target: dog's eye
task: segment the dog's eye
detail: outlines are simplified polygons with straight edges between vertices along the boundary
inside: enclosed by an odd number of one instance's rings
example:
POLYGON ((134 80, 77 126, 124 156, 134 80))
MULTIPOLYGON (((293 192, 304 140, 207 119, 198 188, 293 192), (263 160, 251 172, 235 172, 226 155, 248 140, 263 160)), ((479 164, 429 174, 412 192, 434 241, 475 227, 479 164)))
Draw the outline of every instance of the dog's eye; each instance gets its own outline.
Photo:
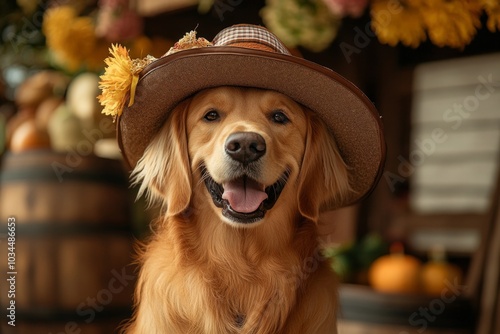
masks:
POLYGON ((273 122, 280 124, 285 124, 289 122, 289 118, 287 117, 283 111, 278 110, 273 112, 271 118, 273 122))
POLYGON ((215 110, 210 110, 204 115, 204 119, 207 121, 212 122, 218 120, 220 118, 219 113, 215 110))

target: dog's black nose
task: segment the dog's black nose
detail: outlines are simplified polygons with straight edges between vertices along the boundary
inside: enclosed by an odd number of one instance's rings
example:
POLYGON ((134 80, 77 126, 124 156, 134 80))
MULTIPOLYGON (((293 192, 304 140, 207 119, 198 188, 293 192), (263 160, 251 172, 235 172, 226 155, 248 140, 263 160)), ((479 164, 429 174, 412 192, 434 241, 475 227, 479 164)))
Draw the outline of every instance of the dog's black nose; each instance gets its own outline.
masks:
POLYGON ((260 135, 256 133, 252 132, 235 132, 228 137, 225 144, 225 150, 228 155, 233 159, 242 163, 246 164, 257 160, 266 153, 266 144, 264 138, 260 135))

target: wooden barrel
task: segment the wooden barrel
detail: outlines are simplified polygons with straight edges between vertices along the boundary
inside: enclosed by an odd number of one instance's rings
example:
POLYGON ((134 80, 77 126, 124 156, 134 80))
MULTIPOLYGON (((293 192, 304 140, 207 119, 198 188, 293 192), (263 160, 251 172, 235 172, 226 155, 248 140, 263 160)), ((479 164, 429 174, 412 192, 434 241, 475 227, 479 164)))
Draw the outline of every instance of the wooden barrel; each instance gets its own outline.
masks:
POLYGON ((7 298, 11 285, 1 283, 1 308, 5 310, 15 300, 15 327, 10 326, 4 318, 0 324, 2 333, 96 333, 113 333, 120 322, 130 316, 134 283, 135 269, 131 267, 133 246, 133 235, 131 227, 131 200, 128 188, 128 178, 120 161, 88 156, 80 156, 49 151, 34 151, 20 154, 6 154, 2 159, 0 173, 0 217, 2 237, 9 233, 8 222, 15 221, 15 267, 7 267, 7 237, 0 240, 0 271, 4 273, 15 272, 15 286, 15 298, 7 298))
POLYGON ((449 289, 443 292, 440 296, 433 298, 425 296, 390 294, 376 292, 369 287, 354 285, 342 285, 340 292, 340 305, 341 311, 339 317, 339 334, 468 334, 474 333, 475 315, 471 302, 461 296, 462 292, 450 281, 449 289))

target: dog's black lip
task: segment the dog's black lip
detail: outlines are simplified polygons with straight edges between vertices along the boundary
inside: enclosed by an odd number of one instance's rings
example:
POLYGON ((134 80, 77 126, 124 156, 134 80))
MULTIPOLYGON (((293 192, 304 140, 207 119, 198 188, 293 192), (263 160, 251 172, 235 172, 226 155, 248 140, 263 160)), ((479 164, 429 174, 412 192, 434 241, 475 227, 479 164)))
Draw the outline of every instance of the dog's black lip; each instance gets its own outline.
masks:
POLYGON ((272 185, 265 188, 265 191, 268 196, 268 198, 262 202, 258 209, 250 213, 244 213, 238 212, 232 209, 227 200, 221 198, 224 190, 221 184, 218 184, 211 176, 204 165, 200 168, 205 185, 212 198, 214 205, 222 209, 222 214, 226 217, 238 223, 248 224, 257 222, 263 218, 267 210, 269 210, 274 206, 285 186, 289 176, 289 170, 287 168, 281 178, 272 185))

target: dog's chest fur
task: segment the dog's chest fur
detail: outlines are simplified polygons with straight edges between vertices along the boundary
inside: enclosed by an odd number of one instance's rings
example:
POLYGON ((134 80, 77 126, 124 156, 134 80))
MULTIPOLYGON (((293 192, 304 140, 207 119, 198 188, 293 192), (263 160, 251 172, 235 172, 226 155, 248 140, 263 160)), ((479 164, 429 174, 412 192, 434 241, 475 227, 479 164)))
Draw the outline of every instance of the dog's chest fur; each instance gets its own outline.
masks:
POLYGON ((148 245, 142 270, 147 276, 141 275, 142 286, 138 294, 148 294, 147 298, 140 298, 151 302, 149 307, 143 303, 139 306, 155 316, 163 318, 165 325, 175 333, 292 333, 283 328, 307 289, 311 277, 318 274, 319 268, 323 266, 314 249, 305 249, 298 244, 313 244, 309 241, 299 239, 312 238, 314 234, 306 229, 300 233, 295 233, 295 239, 286 248, 281 245, 273 250, 264 248, 269 246, 256 243, 252 234, 223 225, 208 232, 206 225, 202 229, 194 223, 185 221, 172 224, 161 234, 171 236, 166 239, 154 240, 148 245), (211 239, 200 241, 200 237, 211 239))

